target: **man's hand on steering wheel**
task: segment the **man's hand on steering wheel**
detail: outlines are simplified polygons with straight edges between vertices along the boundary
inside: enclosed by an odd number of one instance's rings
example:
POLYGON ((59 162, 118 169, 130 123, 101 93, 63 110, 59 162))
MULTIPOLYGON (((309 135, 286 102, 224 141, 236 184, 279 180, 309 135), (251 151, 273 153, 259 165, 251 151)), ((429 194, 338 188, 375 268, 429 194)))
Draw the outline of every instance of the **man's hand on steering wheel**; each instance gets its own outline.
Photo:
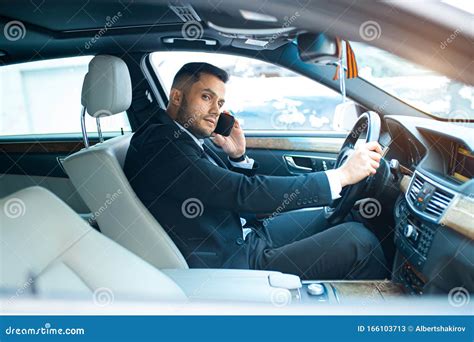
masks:
POLYGON ((342 188, 347 185, 355 184, 367 177, 376 173, 376 171, 380 164, 382 149, 378 142, 373 141, 364 144, 356 149, 343 165, 338 168, 338 173, 341 183, 342 188))
POLYGON ((382 151, 381 147, 378 143, 381 129, 381 120, 377 113, 368 111, 359 116, 357 121, 351 131, 346 138, 337 157, 335 168, 340 178, 342 189, 339 198, 333 200, 331 204, 325 207, 325 216, 329 223, 334 225, 343 222, 346 217, 353 207, 357 200, 364 198, 368 185, 375 179, 374 175, 381 164, 385 166, 382 168, 382 175, 388 171, 381 155, 382 151), (355 146, 360 139, 364 139, 365 143, 356 149, 355 146))

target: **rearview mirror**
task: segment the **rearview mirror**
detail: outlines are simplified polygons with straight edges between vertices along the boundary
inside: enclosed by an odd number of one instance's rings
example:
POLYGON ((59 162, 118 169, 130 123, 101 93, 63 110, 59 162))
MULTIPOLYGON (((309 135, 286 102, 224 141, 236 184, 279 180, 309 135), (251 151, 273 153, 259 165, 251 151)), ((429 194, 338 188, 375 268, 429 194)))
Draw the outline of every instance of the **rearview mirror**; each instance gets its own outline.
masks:
POLYGON ((339 59, 341 47, 336 38, 331 37, 323 33, 305 33, 297 35, 297 44, 299 56, 302 61, 307 62, 325 65, 336 63, 339 59))

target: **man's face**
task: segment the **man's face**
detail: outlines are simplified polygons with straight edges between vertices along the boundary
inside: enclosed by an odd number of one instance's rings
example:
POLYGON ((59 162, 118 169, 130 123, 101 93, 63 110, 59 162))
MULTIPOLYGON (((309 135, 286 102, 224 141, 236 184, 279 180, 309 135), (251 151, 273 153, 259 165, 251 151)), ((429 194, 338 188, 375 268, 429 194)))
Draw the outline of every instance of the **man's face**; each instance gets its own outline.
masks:
POLYGON ((225 102, 224 98, 225 94, 225 84, 218 78, 212 75, 202 73, 198 82, 182 91, 182 96, 181 103, 177 112, 177 120, 181 125, 187 129, 198 138, 204 138, 209 137, 216 127, 217 121, 219 117, 221 108, 225 102))

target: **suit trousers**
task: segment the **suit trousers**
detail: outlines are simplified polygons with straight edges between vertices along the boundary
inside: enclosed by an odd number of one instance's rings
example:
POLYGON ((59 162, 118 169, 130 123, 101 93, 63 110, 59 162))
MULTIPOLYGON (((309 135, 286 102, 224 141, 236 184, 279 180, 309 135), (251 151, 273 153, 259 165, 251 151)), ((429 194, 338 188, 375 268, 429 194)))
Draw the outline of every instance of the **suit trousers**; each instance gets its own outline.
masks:
POLYGON ((254 269, 279 271, 285 273, 299 275, 302 279, 321 280, 356 280, 383 279, 390 275, 390 270, 387 266, 385 257, 379 241, 375 235, 361 223, 353 221, 354 217, 349 214, 344 223, 330 227, 325 218, 322 210, 310 211, 302 217, 294 218, 290 212, 274 217, 259 228, 253 228, 251 233, 246 237, 250 267, 254 269))

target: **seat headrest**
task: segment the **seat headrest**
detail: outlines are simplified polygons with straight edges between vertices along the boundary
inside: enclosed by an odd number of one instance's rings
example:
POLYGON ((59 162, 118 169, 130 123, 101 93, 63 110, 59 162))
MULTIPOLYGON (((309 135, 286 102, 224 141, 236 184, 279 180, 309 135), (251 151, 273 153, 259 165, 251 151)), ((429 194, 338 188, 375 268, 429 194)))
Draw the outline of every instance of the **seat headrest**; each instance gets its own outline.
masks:
POLYGON ((88 67, 88 72, 85 77, 82 89, 81 102, 91 117, 100 117, 113 115, 127 110, 131 104, 132 92, 130 74, 127 66, 123 60, 117 57, 108 55, 98 55, 91 60, 88 67))

